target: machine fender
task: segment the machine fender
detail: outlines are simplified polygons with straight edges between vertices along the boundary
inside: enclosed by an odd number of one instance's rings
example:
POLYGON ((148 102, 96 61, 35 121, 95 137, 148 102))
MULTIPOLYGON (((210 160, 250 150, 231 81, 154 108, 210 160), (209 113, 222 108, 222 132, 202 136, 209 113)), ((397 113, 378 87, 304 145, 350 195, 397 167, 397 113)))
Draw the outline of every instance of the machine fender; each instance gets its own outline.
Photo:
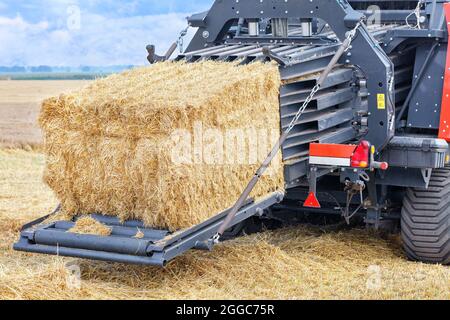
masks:
POLYGON ((443 92, 442 96, 441 111, 439 133, 439 138, 450 142, 450 3, 444 3, 444 10, 446 18, 447 29, 449 30, 449 37, 447 53, 446 64, 444 78, 443 92))

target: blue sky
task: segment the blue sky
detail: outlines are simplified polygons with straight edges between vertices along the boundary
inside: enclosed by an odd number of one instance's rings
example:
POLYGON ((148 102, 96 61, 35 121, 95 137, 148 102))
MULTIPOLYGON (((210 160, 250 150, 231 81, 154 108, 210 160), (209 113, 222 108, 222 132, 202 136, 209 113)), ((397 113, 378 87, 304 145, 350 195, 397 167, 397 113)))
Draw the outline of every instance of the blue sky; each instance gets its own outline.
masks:
POLYGON ((211 6, 214 0, 138 0, 130 1, 108 0, 8 0, 0 1, 0 65, 10 66, 17 65, 45 65, 66 66, 95 65, 100 66, 109 65, 146 64, 145 46, 150 43, 156 44, 159 52, 164 52, 177 37, 178 33, 186 26, 185 18, 190 14, 206 10, 211 6))

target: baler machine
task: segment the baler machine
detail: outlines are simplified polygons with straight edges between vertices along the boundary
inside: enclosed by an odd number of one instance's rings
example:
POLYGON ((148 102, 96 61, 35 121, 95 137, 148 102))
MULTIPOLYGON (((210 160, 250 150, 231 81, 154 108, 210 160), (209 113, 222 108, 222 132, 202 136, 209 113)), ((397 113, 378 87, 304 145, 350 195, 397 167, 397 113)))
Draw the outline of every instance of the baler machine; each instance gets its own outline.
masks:
MULTIPOLYGON (((121 222, 114 218, 96 214, 94 218, 113 229, 110 237, 74 234, 67 232, 78 220, 44 223, 47 216, 24 226, 15 250, 100 260, 161 266, 190 249, 211 249, 220 239, 236 236, 250 226, 273 223, 284 225, 294 223, 304 216, 331 215, 349 223, 355 219, 363 220, 369 229, 392 228, 400 224, 405 251, 410 259, 432 263, 449 264, 450 175, 448 142, 450 138, 450 57, 448 49, 450 5, 447 1, 426 1, 266 0, 216 0, 209 11, 188 17, 188 26, 197 30, 189 46, 173 59, 193 63, 204 60, 237 61, 243 64, 258 61, 276 61, 279 65, 283 84, 280 90, 281 138, 234 206, 197 226, 173 233, 166 230, 147 229, 140 221, 121 222), (259 201, 249 200, 248 195, 281 147, 285 168, 286 192, 276 192, 259 201), (141 239, 133 238, 138 227, 145 236, 141 239)), ((164 57, 156 55, 154 46, 147 46, 149 63, 170 59, 185 34, 185 29, 164 57)))

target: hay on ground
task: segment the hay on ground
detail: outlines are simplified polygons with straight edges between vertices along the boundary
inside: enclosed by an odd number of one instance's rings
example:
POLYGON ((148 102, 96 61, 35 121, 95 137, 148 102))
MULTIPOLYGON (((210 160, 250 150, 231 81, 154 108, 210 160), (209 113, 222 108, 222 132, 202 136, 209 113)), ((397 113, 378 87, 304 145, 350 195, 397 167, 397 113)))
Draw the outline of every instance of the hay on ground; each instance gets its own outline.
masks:
POLYGON ((79 219, 77 221, 74 227, 68 230, 68 232, 72 233, 83 234, 103 236, 107 236, 111 235, 111 228, 108 227, 96 220, 91 217, 86 216, 79 219))
POLYGON ((138 230, 135 236, 133 237, 137 239, 142 239, 146 236, 145 235, 138 227, 138 230))
MULTIPOLYGON (((64 212, 72 215, 96 213, 118 216, 123 220, 142 219, 147 226, 177 230, 197 224, 232 205, 269 151, 280 132, 279 97, 280 76, 276 65, 257 63, 244 66, 221 62, 183 63, 167 62, 137 69, 96 81, 88 87, 77 92, 45 100, 39 122, 44 130, 47 161, 45 180, 61 201, 64 212)), ((283 168, 279 154, 269 174, 263 177, 251 196, 259 197, 284 188, 283 168)))

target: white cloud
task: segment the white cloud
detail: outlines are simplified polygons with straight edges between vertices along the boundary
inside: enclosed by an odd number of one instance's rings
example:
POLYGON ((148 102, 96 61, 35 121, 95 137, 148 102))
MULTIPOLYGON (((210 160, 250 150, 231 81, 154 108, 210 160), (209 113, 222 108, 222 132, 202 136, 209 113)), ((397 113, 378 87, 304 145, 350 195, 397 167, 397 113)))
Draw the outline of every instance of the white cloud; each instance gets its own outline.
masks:
POLYGON ((16 18, 10 18, 0 17, 0 28, 6 27, 7 28, 16 28, 18 32, 19 31, 21 32, 36 31, 45 31, 48 27, 48 22, 44 21, 41 22, 36 24, 31 24, 25 21, 21 16, 17 16, 16 18))
POLYGON ((81 11, 80 30, 69 30, 66 23, 57 23, 50 27, 49 21, 41 21, 37 23, 31 23, 25 20, 20 16, 13 18, 0 17, 0 44, 0 65, 59 65, 63 66, 94 65, 146 64, 146 54, 145 45, 150 44, 156 44, 159 52, 164 52, 177 37, 180 31, 186 27, 185 17, 189 14, 179 13, 118 18, 113 19, 102 16, 81 11))

